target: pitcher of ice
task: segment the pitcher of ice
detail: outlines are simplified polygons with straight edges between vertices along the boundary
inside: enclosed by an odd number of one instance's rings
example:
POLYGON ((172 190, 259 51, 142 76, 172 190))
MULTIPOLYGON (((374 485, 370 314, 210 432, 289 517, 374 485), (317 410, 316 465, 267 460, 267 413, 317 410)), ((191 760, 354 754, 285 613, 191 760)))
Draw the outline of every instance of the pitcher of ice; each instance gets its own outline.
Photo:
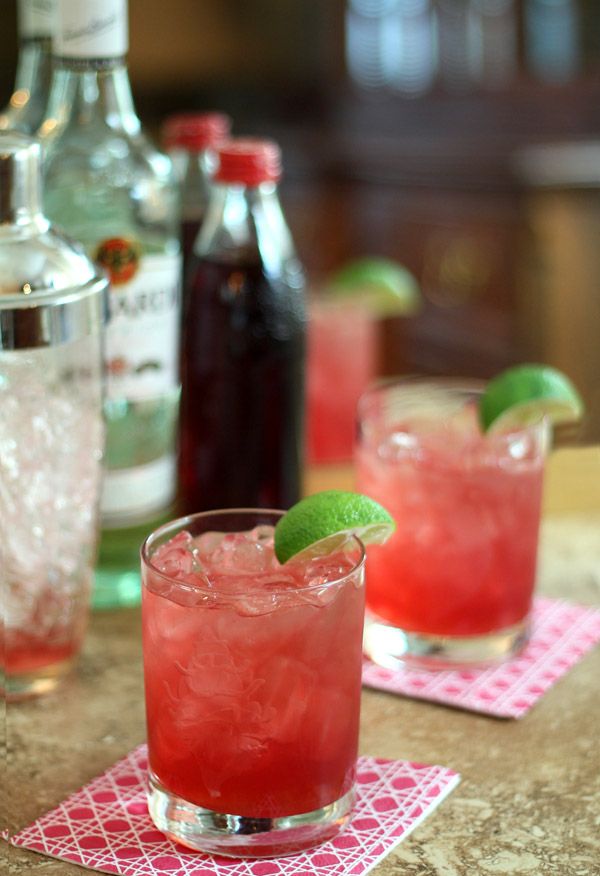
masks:
POLYGON ((0 659, 4 692, 10 700, 52 689, 71 667, 81 647, 86 624, 96 543, 97 517, 104 435, 102 419, 102 328, 106 306, 107 282, 79 249, 51 228, 41 209, 40 146, 32 140, 17 133, 0 133, 0 593, 2 612, 0 659))

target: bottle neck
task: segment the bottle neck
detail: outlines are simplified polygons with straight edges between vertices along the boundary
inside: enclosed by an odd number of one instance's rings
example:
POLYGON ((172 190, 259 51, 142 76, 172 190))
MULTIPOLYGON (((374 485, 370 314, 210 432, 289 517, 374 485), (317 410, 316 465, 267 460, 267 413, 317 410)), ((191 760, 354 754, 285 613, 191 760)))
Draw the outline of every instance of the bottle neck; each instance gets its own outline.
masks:
POLYGON ((6 137, 0 157, 0 239, 4 242, 11 239, 28 237, 45 232, 50 224, 43 214, 41 204, 41 153, 39 145, 29 138, 17 133, 8 133, 6 137))
POLYGON ((39 37, 25 37, 21 39, 15 81, 15 87, 6 109, 0 116, 0 130, 17 130, 30 134, 35 133, 44 117, 51 79, 50 37, 39 37))
POLYGON ((295 256, 292 239, 280 204, 277 186, 271 182, 252 187, 241 184, 222 184, 215 182, 213 188, 205 220, 195 247, 196 255, 232 261, 251 258, 274 265, 295 256))
POLYGON ((80 127, 102 124, 113 130, 132 135, 140 131, 141 124, 135 110, 125 58, 95 59, 55 58, 47 114, 39 134, 44 139, 54 139, 68 124, 75 124, 80 127))
POLYGON ((211 179, 215 170, 216 161, 214 151, 209 148, 199 151, 193 151, 177 145, 168 148, 168 153, 173 165, 175 176, 179 184, 184 218, 186 218, 186 212, 193 216, 194 211, 204 214, 211 194, 211 179))
POLYGON ((15 91, 27 91, 31 93, 42 85, 48 83, 51 71, 51 39, 48 35, 38 37, 22 37, 19 46, 19 51, 15 81, 15 91))

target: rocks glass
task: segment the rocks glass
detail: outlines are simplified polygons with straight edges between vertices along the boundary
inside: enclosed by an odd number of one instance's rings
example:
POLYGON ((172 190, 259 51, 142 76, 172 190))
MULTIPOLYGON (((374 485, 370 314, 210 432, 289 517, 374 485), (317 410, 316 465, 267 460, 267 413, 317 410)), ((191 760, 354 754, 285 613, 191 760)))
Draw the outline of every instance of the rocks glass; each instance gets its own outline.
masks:
POLYGON ((344 552, 298 565, 293 560, 281 567, 273 558, 272 529, 283 512, 245 509, 207 512, 176 520, 152 533, 142 548, 144 662, 149 756, 149 810, 157 827, 178 842, 203 851, 239 857, 267 857, 288 854, 319 844, 337 834, 348 820, 353 802, 359 724, 364 606, 364 548, 358 539, 350 538, 344 552))
POLYGON ((483 435, 479 427, 477 407, 483 384, 439 379, 407 379, 374 385, 359 402, 359 434, 356 451, 357 488, 383 504, 394 516, 398 529, 386 544, 369 547, 365 650, 374 661, 393 668, 403 661, 433 668, 492 662, 515 654, 527 639, 535 579, 544 459, 550 433, 544 420, 524 428, 495 435, 483 435))

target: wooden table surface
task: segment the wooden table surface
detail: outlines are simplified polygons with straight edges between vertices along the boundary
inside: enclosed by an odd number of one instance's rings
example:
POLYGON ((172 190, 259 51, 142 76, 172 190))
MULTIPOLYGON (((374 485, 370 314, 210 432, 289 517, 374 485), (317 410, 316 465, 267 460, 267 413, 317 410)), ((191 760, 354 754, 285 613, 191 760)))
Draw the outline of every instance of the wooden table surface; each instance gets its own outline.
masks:
MULTIPOLYGON (((363 694, 361 753, 442 764, 461 772, 461 784, 429 819, 372 871, 377 876, 499 876, 517 874, 569 876, 598 876, 600 872, 600 781, 599 708, 600 648, 596 648, 555 685, 524 718, 517 721, 500 720, 367 690, 363 694)), ((6 818, 11 833, 26 825, 101 772, 145 738, 139 610, 94 613, 78 671, 59 693, 7 707, 6 818)), ((541 544, 539 591, 589 604, 600 603, 600 447, 557 451, 549 461, 541 544)), ((82 868, 5 846, 10 873, 56 876, 84 873, 82 868)), ((352 488, 352 473, 347 465, 310 470, 306 483, 307 492, 331 486, 352 488)))

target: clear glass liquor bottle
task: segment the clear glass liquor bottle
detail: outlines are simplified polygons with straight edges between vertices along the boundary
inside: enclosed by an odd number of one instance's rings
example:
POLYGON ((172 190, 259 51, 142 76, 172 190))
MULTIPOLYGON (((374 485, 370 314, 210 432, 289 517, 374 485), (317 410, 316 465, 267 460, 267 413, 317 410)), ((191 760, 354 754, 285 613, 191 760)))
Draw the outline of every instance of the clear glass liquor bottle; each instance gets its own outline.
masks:
POLYGON ((177 190, 169 158, 156 150, 144 135, 134 107, 125 59, 127 48, 127 8, 125 0, 58 0, 54 50, 54 71, 47 115, 38 133, 46 150, 45 175, 45 205, 48 218, 82 243, 90 256, 106 268, 111 281, 110 314, 106 343, 107 396, 105 406, 107 425, 106 463, 101 507, 102 533, 93 604, 97 607, 133 604, 140 600, 138 549, 141 540, 170 509, 175 490, 175 437, 179 396, 178 365, 179 297, 181 262, 179 250, 177 190))
POLYGON ((52 65, 51 56, 51 39, 54 16, 55 0, 18 0, 18 24, 19 48, 14 90, 7 106, 0 114, 0 130, 11 130, 31 134, 35 132, 43 120, 49 92, 52 65))

